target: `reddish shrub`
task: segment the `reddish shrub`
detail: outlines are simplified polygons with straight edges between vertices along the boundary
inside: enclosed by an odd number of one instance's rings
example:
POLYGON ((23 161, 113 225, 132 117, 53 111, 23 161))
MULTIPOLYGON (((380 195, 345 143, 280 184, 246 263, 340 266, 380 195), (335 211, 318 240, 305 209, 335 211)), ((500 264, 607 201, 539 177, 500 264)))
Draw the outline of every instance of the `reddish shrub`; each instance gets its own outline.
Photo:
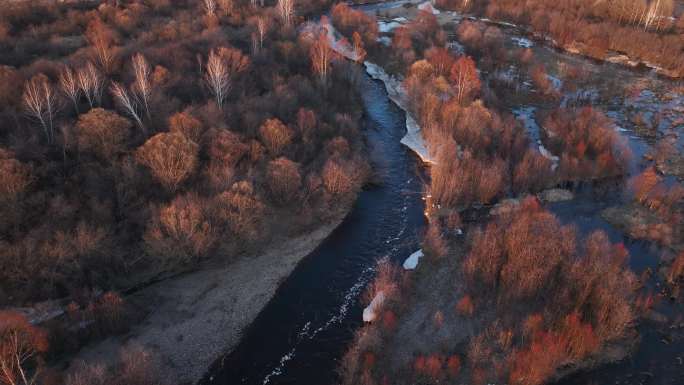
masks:
POLYGON ((447 372, 450 378, 454 379, 457 378, 460 372, 461 368, 461 360, 459 356, 457 355, 453 355, 448 358, 447 363, 447 372))
POLYGON ((204 131, 203 123, 193 116, 188 112, 179 112, 169 117, 169 131, 174 132, 181 133, 187 138, 198 144, 204 131))
POLYGON ((80 115, 76 127, 77 137, 79 149, 92 152, 103 159, 111 161, 115 160, 114 156, 121 152, 125 149, 127 140, 130 134, 132 123, 127 119, 112 111, 105 110, 101 108, 95 108, 84 114, 80 115))
POLYGON ((465 295, 457 302, 456 306, 456 310, 459 314, 471 317, 474 313, 475 307, 473 301, 469 295, 465 295))
MULTIPOLYGON (((33 178, 32 179, 31 167, 12 158, 4 158, 0 152, 0 178, 3 182, 0 185, 0 201, 15 201, 21 193, 23 193, 30 184, 33 178)), ((8 153, 7 155, 12 155, 8 153)))
POLYGON ((674 259, 668 271, 667 275, 667 279, 670 284, 674 284, 679 282, 684 276, 684 252, 682 252, 674 259))
POLYGON ((215 199, 216 209, 214 213, 227 227, 231 232, 241 239, 251 241, 257 240, 264 236, 263 231, 263 218, 266 208, 256 193, 252 184, 246 181, 242 181, 236 183, 228 190, 218 195, 215 199))
POLYGON ((293 134, 292 130, 277 119, 267 119, 259 129, 259 134, 262 141, 273 157, 279 155, 286 146, 290 144, 293 138, 293 134))
POLYGON ((395 328, 397 324, 397 318, 394 312, 390 310, 386 310, 383 312, 382 319, 382 324, 384 329, 388 331, 393 331, 395 328))
POLYGON ((298 164, 284 157, 269 162, 267 170, 268 186, 274 199, 282 204, 290 203, 296 196, 300 189, 302 184, 302 180, 298 164))
POLYGON ((137 149, 136 154, 136 160, 147 167, 162 185, 170 191, 175 191, 180 185, 184 181, 195 171, 198 163, 198 145, 188 139, 184 135, 177 133, 161 133, 154 136, 137 149))
POLYGON ((160 208, 155 208, 155 213, 145 232, 144 239, 150 254, 159 259, 161 263, 171 267, 188 263, 205 256, 211 251, 216 241, 216 234, 209 220, 205 201, 194 194, 177 196, 172 202, 160 208))

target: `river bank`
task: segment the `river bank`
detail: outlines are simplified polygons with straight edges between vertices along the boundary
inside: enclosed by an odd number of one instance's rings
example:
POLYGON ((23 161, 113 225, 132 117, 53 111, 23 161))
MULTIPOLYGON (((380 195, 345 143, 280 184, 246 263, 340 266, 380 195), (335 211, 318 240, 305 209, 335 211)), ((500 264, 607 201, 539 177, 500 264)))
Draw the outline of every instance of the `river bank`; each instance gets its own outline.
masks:
POLYGON ((243 333, 275 294, 282 281, 291 274, 300 261, 313 252, 342 222, 348 211, 347 209, 334 220, 309 233, 289 239, 276 241, 257 257, 245 256, 230 265, 210 267, 150 286, 132 295, 128 300, 148 315, 142 322, 136 325, 125 335, 110 338, 82 349, 75 358, 89 362, 108 362, 116 358, 121 347, 129 345, 137 345, 147 350, 159 359, 161 377, 166 383, 181 384, 196 383, 215 359, 222 354, 230 351, 238 344, 243 333))

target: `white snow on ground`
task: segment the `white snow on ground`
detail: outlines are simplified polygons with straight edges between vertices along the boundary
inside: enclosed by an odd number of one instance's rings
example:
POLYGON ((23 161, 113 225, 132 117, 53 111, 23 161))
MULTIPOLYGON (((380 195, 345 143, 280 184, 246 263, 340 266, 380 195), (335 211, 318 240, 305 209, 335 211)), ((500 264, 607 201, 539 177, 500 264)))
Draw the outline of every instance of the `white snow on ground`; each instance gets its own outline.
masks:
POLYGON ((560 158, 559 157, 554 155, 549 151, 541 144, 539 144, 539 150, 542 155, 553 162, 551 169, 555 171, 558 167, 560 158))
POLYGON ((378 28, 379 32, 384 33, 388 33, 401 26, 402 24, 396 21, 388 21, 390 22, 382 21, 378 21, 378 28))
POLYGON ((430 12, 434 15, 437 15, 441 13, 438 9, 437 9, 428 1, 425 2, 420 4, 416 7, 420 10, 430 12))
POLYGON ((413 151, 420 157, 423 162, 428 163, 436 163, 430 158, 429 152, 423 139, 420 126, 418 124, 408 112, 406 114, 406 120, 407 134, 402 138, 400 142, 411 149, 413 151))
POLYGON ((371 302, 363 311, 363 322, 373 322, 377 317, 380 310, 385 299, 384 293, 380 290, 375 296, 371 302))
POLYGON ((519 47, 528 48, 530 48, 534 46, 533 42, 526 38, 522 37, 518 37, 514 36, 515 37, 511 37, 511 40, 515 42, 519 47))
POLYGON ((412 270, 416 269, 420 259, 424 256, 422 249, 413 253, 407 258, 403 264, 403 268, 406 270, 412 270))
POLYGON ((553 86, 556 90, 560 90, 562 87, 562 80, 557 77, 553 76, 554 75, 547 74, 547 77, 551 82, 553 86))
POLYGON ((464 46, 459 42, 455 40, 454 41, 450 41, 446 43, 446 47, 449 49, 454 53, 459 55, 464 53, 465 51, 464 46))
MULTIPOLYGON (((549 150, 545 148, 541 142, 541 127, 538 125, 534 116, 536 109, 535 107, 527 106, 524 106, 512 109, 511 111, 517 119, 521 120, 532 140, 537 143, 540 154, 548 159, 552 161, 552 170, 556 170, 559 164, 560 158, 552 154, 549 150)), ((547 135, 553 136, 553 133, 547 131, 547 135)))
POLYGON ((382 44, 389 47, 390 46, 392 41, 391 38, 390 38, 386 36, 382 36, 377 38, 377 41, 382 44))

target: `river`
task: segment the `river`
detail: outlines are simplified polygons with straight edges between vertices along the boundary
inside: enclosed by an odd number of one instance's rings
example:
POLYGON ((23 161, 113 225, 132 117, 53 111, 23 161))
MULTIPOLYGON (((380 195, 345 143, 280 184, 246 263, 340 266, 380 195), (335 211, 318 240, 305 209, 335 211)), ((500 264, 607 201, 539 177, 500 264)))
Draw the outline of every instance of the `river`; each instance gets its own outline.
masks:
MULTIPOLYGON (((282 284, 273 299, 248 329, 235 350, 217 360, 200 383, 205 384, 334 384, 336 380, 336 365, 361 322, 360 297, 367 283, 373 277, 376 260, 386 257, 400 262, 419 247, 419 236, 424 226, 422 191, 423 170, 417 158, 399 143, 406 131, 404 113, 388 99, 384 86, 363 73, 358 85, 365 109, 364 127, 370 154, 380 183, 362 191, 352 211, 339 228, 314 252, 306 258, 282 284)), ((652 148, 655 138, 665 130, 669 119, 675 119, 684 101, 684 96, 677 92, 674 82, 660 78, 649 72, 637 71, 611 64, 603 64, 532 43, 533 52, 546 63, 549 74, 555 80, 568 65, 581 66, 585 75, 572 92, 564 91, 564 101, 577 101, 576 95, 582 94, 581 103, 599 106, 616 122, 617 128, 635 154, 632 170, 636 172, 643 168, 642 156, 652 148), (661 119, 654 136, 637 128, 631 117, 640 111, 646 120, 658 115, 661 119)), ((644 323, 639 328, 643 339, 634 355, 623 362, 565 378, 560 385, 611 384, 684 384, 684 343, 664 344, 663 336, 673 334, 665 327, 644 323)), ((657 269, 661 249, 648 242, 631 240, 600 217, 600 210, 623 200, 621 182, 609 187, 578 186, 574 201, 552 204, 548 207, 565 223, 573 223, 582 234, 597 229, 605 230, 613 242, 624 242, 631 255, 630 265, 638 275, 646 269, 657 269)), ((548 106, 527 102, 523 96, 503 106, 525 122, 533 138, 539 137, 534 112, 548 106)), ((514 28, 506 28, 507 48, 514 50, 530 46, 514 28)), ((683 313, 680 305, 662 301, 657 310, 670 316, 683 313)), ((367 13, 387 9, 386 5, 362 7, 367 13)), ((661 283, 652 278, 647 285, 656 293, 661 283)))
POLYGON ((334 384, 336 363, 361 322, 359 298, 369 280, 373 278, 376 261, 387 256, 398 263, 419 248, 419 235, 424 225, 422 193, 422 171, 418 160, 399 142, 405 133, 405 120, 403 112, 388 99, 382 84, 364 73, 359 79, 359 88, 365 107, 364 127, 370 154, 380 182, 362 192, 350 214, 333 234, 314 252, 302 261, 290 277, 284 281, 272 300, 248 329, 237 348, 213 366, 202 383, 208 384, 334 384))

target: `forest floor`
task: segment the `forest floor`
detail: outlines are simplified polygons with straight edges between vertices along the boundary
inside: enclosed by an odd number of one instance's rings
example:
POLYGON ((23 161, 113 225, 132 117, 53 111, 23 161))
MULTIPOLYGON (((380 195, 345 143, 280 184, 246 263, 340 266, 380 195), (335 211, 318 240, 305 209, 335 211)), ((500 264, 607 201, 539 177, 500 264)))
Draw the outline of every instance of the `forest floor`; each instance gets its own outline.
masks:
POLYGON ((245 256, 230 264, 210 267, 152 285, 132 295, 129 300, 148 315, 144 320, 132 327, 130 332, 121 336, 112 337, 83 348, 75 358, 89 362, 111 362, 117 358, 119 349, 125 346, 141 346, 159 359, 161 376, 166 383, 189 384, 199 381, 213 362, 222 355, 232 350, 239 342, 242 334, 275 294, 282 281, 288 277, 300 261, 316 249, 342 222, 347 211, 343 211, 339 217, 311 232, 297 237, 274 242, 259 256, 245 256))

